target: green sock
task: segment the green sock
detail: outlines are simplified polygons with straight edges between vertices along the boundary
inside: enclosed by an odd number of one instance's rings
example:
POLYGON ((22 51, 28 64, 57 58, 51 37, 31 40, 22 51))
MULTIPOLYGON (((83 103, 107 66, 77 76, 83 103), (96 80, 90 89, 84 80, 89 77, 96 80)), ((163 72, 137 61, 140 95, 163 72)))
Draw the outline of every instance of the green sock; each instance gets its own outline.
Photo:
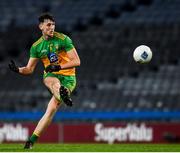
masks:
POLYGON ((38 137, 37 135, 33 134, 32 135, 29 139, 31 142, 35 143, 37 141, 38 137))

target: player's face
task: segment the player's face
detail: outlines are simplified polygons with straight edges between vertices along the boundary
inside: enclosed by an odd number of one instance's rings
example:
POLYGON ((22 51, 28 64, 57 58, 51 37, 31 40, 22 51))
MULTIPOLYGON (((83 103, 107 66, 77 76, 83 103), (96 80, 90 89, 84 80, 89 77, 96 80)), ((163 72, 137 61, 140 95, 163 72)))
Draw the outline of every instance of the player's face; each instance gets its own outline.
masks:
POLYGON ((43 34, 43 35, 53 37, 55 28, 55 22, 52 21, 48 19, 47 20, 43 20, 45 21, 39 25, 40 28, 43 34))

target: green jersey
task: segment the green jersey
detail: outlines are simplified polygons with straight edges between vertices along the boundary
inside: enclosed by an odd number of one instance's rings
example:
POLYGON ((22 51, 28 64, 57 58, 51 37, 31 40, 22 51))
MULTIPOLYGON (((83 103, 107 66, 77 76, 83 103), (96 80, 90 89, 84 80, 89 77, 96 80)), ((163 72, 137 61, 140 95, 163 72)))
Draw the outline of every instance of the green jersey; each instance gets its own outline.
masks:
MULTIPOLYGON (((67 55, 67 52, 74 48, 74 46, 71 39, 67 36, 61 33, 55 32, 54 31, 54 36, 51 38, 47 40, 45 40, 43 36, 38 39, 32 46, 30 50, 30 57, 34 58, 38 58, 41 59, 41 60, 44 65, 44 67, 46 67, 51 64, 63 64, 69 61, 70 60, 67 55)), ((68 68, 70 69, 61 70, 58 72, 52 72, 56 74, 60 74, 68 76, 74 76, 75 74, 75 68, 68 68)))

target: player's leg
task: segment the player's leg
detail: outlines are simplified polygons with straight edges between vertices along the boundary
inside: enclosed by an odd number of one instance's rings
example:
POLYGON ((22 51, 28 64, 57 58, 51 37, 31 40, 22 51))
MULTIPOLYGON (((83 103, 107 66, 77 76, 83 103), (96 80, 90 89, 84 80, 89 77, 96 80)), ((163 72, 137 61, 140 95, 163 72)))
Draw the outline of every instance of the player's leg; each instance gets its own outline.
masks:
POLYGON ((53 117, 59 106, 61 101, 61 97, 65 96, 64 97, 63 102, 67 104, 67 102, 70 100, 67 98, 67 94, 69 97, 70 93, 69 95, 70 90, 72 92, 76 85, 76 81, 75 77, 62 77, 58 79, 55 77, 46 77, 44 80, 45 85, 47 86, 53 95, 53 96, 48 105, 47 111, 46 112, 42 118, 39 122, 33 134, 30 138, 29 141, 27 141, 24 148, 26 149, 30 149, 35 141, 37 141, 38 138, 45 129, 50 123, 53 117), (60 80, 61 80, 64 86, 61 86, 59 79, 60 80), (62 87, 63 87, 64 90, 62 90, 62 87), (60 94, 59 92, 60 90, 60 94))
POLYGON ((45 113, 39 122, 34 131, 32 135, 26 143, 24 147, 26 149, 31 149, 34 143, 35 143, 42 133, 48 126, 51 122, 53 118, 54 115, 58 109, 60 105, 60 102, 53 96, 50 101, 48 105, 47 109, 45 113))
POLYGON ((45 85, 50 91, 59 102, 61 101, 60 95, 59 91, 61 86, 60 82, 58 78, 49 76, 49 77, 44 78, 44 83, 45 85))
POLYGON ((71 94, 75 88, 76 86, 76 77, 74 76, 64 76, 60 75, 59 77, 59 81, 60 80, 62 85, 68 90, 69 94, 71 94))
POLYGON ((46 112, 39 122, 35 130, 32 135, 26 143, 24 147, 26 149, 28 149, 32 147, 33 143, 37 141, 37 140, 40 135, 44 130, 50 123, 58 107, 56 106, 60 105, 60 98, 59 94, 60 82, 57 78, 53 77, 48 77, 44 79, 44 81, 45 85, 46 85, 53 95, 53 96, 48 105, 46 112))
POLYGON ((39 122, 37 126, 34 131, 34 135, 35 134, 38 136, 40 136, 42 133, 47 127, 51 122, 54 116, 60 105, 60 103, 56 100, 57 99, 53 96, 50 101, 48 105, 47 109, 45 113, 39 122))
POLYGON ((58 76, 53 77, 55 76, 49 76, 45 78, 44 79, 44 83, 51 92, 55 97, 58 101, 64 102, 67 106, 72 106, 72 100, 70 96, 70 90, 66 87, 60 82, 62 80, 59 78, 57 78, 61 75, 56 75, 58 76))
POLYGON ((71 94, 74 89, 75 89, 76 85, 76 77, 74 76, 68 76, 58 75, 59 80, 60 80, 62 85, 60 89, 60 94, 63 99, 63 101, 67 104, 65 105, 71 106, 73 105, 72 101, 70 97, 71 94))

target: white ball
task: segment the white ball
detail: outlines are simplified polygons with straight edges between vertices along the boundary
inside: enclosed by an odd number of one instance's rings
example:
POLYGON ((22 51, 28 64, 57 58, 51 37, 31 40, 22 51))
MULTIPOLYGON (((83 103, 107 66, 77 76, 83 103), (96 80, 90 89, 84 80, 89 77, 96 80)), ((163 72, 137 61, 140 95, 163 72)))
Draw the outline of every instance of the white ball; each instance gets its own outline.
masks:
POLYGON ((147 63, 151 61, 152 57, 152 52, 150 48, 148 46, 144 45, 141 45, 139 46, 134 50, 133 55, 134 60, 138 63, 147 63))

